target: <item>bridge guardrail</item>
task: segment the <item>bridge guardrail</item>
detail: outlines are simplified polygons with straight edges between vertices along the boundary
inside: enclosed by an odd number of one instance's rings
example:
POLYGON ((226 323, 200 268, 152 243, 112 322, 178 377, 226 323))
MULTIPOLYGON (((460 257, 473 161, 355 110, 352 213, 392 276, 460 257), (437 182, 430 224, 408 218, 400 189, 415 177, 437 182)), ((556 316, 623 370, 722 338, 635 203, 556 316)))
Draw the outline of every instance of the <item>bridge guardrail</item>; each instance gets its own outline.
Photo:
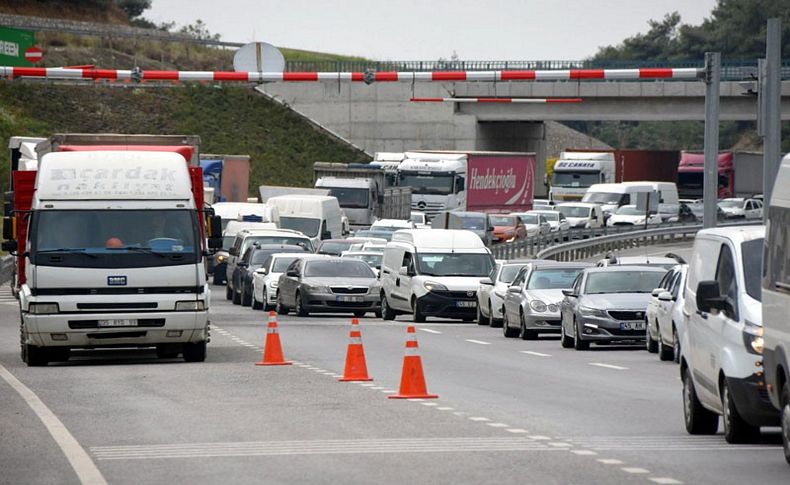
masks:
POLYGON ((607 227, 605 226, 600 228, 573 228, 562 233, 554 232, 548 234, 532 236, 519 240, 496 244, 491 247, 492 254, 498 259, 514 259, 530 257, 545 249, 554 245, 562 243, 566 240, 571 241, 578 239, 584 239, 595 238, 607 235, 635 231, 635 228, 631 226, 619 226, 607 227))

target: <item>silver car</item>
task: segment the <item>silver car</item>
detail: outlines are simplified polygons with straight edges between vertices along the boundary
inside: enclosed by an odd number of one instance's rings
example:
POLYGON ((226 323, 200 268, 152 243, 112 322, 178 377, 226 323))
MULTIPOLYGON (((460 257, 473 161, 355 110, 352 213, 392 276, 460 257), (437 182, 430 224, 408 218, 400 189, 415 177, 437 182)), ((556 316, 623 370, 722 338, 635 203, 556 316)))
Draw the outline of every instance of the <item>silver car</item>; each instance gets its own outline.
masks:
POLYGON ((653 266, 617 266, 587 268, 575 280, 571 290, 562 290, 565 297, 561 304, 561 315, 562 319, 561 342, 564 348, 574 347, 578 350, 587 350, 592 342, 603 344, 626 341, 637 342, 644 345, 646 308, 651 297, 652 290, 656 288, 666 273, 666 269, 653 266))
POLYGON ((516 276, 520 269, 526 265, 528 261, 513 261, 509 262, 503 261, 498 261, 490 276, 480 280, 477 293, 478 302, 477 307, 477 323, 480 325, 489 325, 492 327, 498 327, 502 325, 502 307, 503 299, 508 288, 516 276))
POLYGON ((559 333, 561 324, 559 305, 563 298, 562 290, 571 288, 574 281, 584 268, 592 266, 588 263, 572 262, 561 262, 542 260, 530 263, 521 270, 508 289, 504 299, 502 312, 504 316, 503 331, 504 336, 510 338, 518 336, 525 340, 535 340, 540 333, 559 333))

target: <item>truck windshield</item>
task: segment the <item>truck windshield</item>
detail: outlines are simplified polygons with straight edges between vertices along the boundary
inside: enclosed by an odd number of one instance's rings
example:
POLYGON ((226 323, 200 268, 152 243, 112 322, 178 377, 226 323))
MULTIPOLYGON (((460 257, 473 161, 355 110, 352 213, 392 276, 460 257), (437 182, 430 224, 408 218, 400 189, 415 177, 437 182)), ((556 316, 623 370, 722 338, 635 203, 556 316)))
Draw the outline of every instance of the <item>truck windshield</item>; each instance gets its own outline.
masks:
POLYGON ((36 265, 55 266, 110 268, 138 267, 194 264, 200 260, 199 227, 195 211, 182 210, 44 210, 34 212, 31 221, 31 259, 36 265))
POLYGON ((280 224, 281 228, 299 231, 309 237, 316 237, 318 234, 320 226, 320 219, 286 216, 280 216, 280 224))
POLYGON ((429 253, 429 254, 417 254, 418 270, 419 274, 430 276, 454 276, 485 277, 489 275, 493 268, 493 262, 490 254, 478 253, 429 253))
POLYGON ((448 195, 453 193, 454 181, 454 176, 445 174, 441 175, 420 174, 416 173, 402 172, 399 176, 399 186, 407 187, 411 187, 414 194, 422 194, 448 195))
POLYGON ((369 208, 369 193, 367 189, 347 188, 330 188, 329 195, 337 198, 340 207, 347 208, 369 208))
POLYGON ((552 184, 553 186, 558 187, 584 188, 600 182, 600 172, 597 171, 593 172, 554 172, 552 184))

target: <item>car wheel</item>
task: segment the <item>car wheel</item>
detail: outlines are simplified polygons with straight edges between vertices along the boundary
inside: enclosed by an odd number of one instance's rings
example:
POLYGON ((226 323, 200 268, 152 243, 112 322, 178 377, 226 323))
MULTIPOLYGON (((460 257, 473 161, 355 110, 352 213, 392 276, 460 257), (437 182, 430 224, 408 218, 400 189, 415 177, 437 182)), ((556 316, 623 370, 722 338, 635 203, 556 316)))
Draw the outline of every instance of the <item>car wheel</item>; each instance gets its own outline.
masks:
POLYGON ((502 320, 498 321, 494 319, 494 316, 493 307, 490 301, 489 302, 489 315, 488 322, 490 327, 495 328, 502 326, 502 320))
POLYGON ((672 333, 673 337, 673 360, 676 364, 680 362, 680 343, 676 328, 673 323, 672 333))
POLYGON ((378 310, 374 312, 375 317, 378 318, 382 318, 382 311, 380 310, 378 310))
POLYGON ((289 309, 282 302, 280 293, 278 291, 276 302, 276 311, 278 315, 288 315, 289 311, 289 309))
POLYGON ((414 321, 418 323, 422 323, 426 321, 426 317, 421 311, 419 303, 416 298, 412 300, 413 315, 414 321))
POLYGON ((384 320, 394 320, 396 316, 395 311, 389 307, 388 302, 385 295, 382 295, 381 300, 381 318, 384 320))
POLYGON ((590 343, 584 341, 580 338, 580 334, 579 330, 578 325, 574 318, 574 347, 577 351, 581 351, 588 350, 590 346, 590 343))
POLYGON ((694 435, 714 435, 718 430, 719 420, 719 416, 703 407, 696 394, 690 370, 686 369, 683 373, 683 406, 685 427, 688 433, 694 435))
POLYGON ((665 344, 662 337, 659 332, 658 348, 659 358, 662 361, 672 361, 674 356, 674 351, 673 347, 665 344))
POLYGON ((790 383, 785 382, 781 397, 781 418, 782 438, 784 454, 787 463, 790 464, 790 383))
POLYGON ((538 337, 538 332, 531 330, 527 330, 525 322, 523 312, 520 316, 520 332, 519 337, 523 340, 536 340, 538 337))
POLYGON ((732 398, 726 378, 723 378, 721 388, 721 398, 723 414, 724 432, 725 439, 728 443, 735 444, 755 443, 760 441, 760 428, 747 423, 741 416, 732 398))
POLYGON ((183 346, 183 358, 185 362, 201 362, 205 361, 206 357, 206 340, 201 342, 193 343, 185 343, 183 346))
POLYGON ((231 300, 233 295, 232 290, 230 287, 231 286, 226 286, 226 300, 231 300))
POLYGON ((561 344, 562 348, 564 348, 568 349, 573 347, 574 343, 572 338, 566 334, 564 324, 562 324, 561 327, 561 344))
POLYGON ((241 305, 244 306, 251 306, 252 304, 252 295, 251 295, 246 291, 246 287, 242 282, 241 287, 240 295, 241 305))
POLYGON ((252 301, 252 305, 251 305, 253 310, 259 310, 263 309, 264 304, 256 299, 255 295, 254 290, 253 288, 252 301))
POLYGON ((236 305, 240 305, 241 303, 241 295, 240 291, 236 291, 234 288, 232 295, 232 303, 236 305))
POLYGON ((482 305, 478 304, 477 311, 477 323, 482 326, 485 325, 490 325, 490 318, 486 318, 482 313, 481 306, 482 305))
POLYGON ((518 329, 513 329, 509 324, 509 320, 505 311, 503 314, 503 333, 504 337, 509 338, 514 338, 518 336, 518 329))
POLYGON ((649 353, 658 353, 658 342, 652 338, 649 327, 649 323, 647 319, 645 320, 646 328, 646 348, 649 353))
POLYGON ((309 316, 309 312, 306 311, 303 305, 301 294, 297 292, 296 294, 295 301, 295 310, 298 316, 302 317, 306 317, 309 316))

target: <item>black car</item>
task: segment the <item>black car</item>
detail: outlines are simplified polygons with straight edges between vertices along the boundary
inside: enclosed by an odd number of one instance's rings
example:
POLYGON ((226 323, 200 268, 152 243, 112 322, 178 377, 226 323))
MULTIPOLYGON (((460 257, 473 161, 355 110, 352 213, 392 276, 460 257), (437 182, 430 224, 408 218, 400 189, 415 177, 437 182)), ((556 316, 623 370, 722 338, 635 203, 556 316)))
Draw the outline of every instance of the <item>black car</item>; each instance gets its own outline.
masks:
POLYGON ((328 239, 321 242, 316 251, 317 254, 321 254, 335 256, 340 256, 345 251, 349 250, 352 245, 359 243, 364 243, 367 239, 358 239, 350 238, 348 239, 328 239))
POLYGON ((262 266, 269 255, 276 253, 284 253, 288 252, 303 253, 310 253, 305 247, 295 245, 273 244, 254 244, 247 250, 237 264, 232 275, 234 292, 232 298, 233 303, 248 306, 252 306, 252 289, 253 275, 256 269, 262 266))

